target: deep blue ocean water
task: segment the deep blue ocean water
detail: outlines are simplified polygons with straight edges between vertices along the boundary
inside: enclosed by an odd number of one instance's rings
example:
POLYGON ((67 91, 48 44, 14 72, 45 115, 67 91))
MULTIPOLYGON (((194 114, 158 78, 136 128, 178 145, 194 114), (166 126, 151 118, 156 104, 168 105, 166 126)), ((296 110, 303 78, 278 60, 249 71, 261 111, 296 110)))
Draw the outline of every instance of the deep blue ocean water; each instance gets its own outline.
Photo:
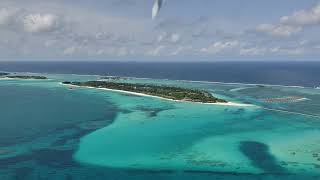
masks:
POLYGON ((161 63, 157 62, 151 63, 121 62, 0 62, 0 71, 21 72, 56 73, 67 74, 84 74, 105 75, 126 76, 144 78, 166 79, 185 80, 208 81, 234 83, 248 83, 267 84, 280 85, 303 86, 309 87, 320 86, 320 62, 226 62, 204 63, 161 63))

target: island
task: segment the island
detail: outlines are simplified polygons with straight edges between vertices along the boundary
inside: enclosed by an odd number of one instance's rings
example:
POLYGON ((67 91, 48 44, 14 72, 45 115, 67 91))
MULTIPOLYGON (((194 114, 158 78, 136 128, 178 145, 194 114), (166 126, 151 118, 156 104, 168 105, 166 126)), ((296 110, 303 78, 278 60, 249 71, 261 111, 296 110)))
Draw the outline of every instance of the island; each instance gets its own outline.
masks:
POLYGON ((146 84, 124 83, 113 82, 99 81, 89 81, 85 82, 64 82, 61 84, 83 87, 103 88, 105 89, 122 91, 142 94, 147 95, 154 96, 167 99, 181 101, 197 102, 204 103, 227 103, 227 101, 225 100, 214 97, 212 94, 206 91, 194 89, 190 89, 179 87, 160 85, 146 84))
POLYGON ((43 76, 33 76, 19 75, 12 75, 10 76, 6 76, 6 78, 15 79, 39 79, 40 80, 47 79, 47 77, 43 76))
POLYGON ((104 77, 100 77, 100 79, 105 80, 126 80, 130 79, 126 77, 114 76, 106 76, 104 77))
POLYGON ((10 74, 11 73, 0 72, 0 76, 6 76, 10 74))

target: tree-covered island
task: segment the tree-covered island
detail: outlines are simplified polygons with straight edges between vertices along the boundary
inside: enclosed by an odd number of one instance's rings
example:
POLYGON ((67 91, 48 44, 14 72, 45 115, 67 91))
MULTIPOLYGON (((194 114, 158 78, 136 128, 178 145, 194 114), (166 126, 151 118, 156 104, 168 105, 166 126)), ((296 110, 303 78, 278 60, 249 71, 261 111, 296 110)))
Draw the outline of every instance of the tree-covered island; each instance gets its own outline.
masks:
POLYGON ((6 76, 10 74, 11 73, 0 72, 0 76, 6 76))
POLYGON ((36 79, 43 80, 48 78, 44 76, 33 76, 19 75, 9 75, 11 76, 6 76, 7 78, 18 79, 36 79))
POLYGON ((177 87, 157 85, 145 84, 122 83, 113 82, 99 81, 88 81, 86 82, 63 82, 63 84, 70 85, 85 87, 104 88, 116 90, 128 91, 129 92, 140 93, 159 97, 174 100, 188 101, 192 102, 211 103, 227 103, 227 101, 225 100, 214 97, 212 94, 206 91, 177 87))

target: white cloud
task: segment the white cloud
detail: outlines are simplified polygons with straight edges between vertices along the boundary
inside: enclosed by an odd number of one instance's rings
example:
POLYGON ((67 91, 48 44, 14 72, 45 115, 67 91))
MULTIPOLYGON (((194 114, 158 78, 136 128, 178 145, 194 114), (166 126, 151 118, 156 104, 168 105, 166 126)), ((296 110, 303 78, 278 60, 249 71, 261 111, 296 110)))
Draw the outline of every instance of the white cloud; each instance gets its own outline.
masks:
POLYGON ((25 16, 23 20, 23 26, 25 31, 33 33, 51 31, 58 27, 59 22, 58 21, 58 16, 57 16, 53 14, 30 14, 26 16, 25 16))
POLYGON ((176 33, 175 33, 171 35, 171 42, 175 43, 179 41, 180 39, 180 35, 176 33))
POLYGON ((73 46, 71 47, 66 48, 63 52, 63 55, 67 55, 68 56, 73 55, 76 51, 77 49, 78 48, 73 46))
POLYGON ((13 29, 21 32, 25 31, 26 32, 34 33, 51 31, 57 28, 61 23, 59 18, 57 15, 49 13, 34 13, 29 11, 25 9, 17 8, 3 8, 1 9, 0 10, 0 25, 2 25, 2 27, 7 28, 13 29))
MULTIPOLYGON (((94 6, 84 7, 82 3, 75 4, 65 1, 50 1, 32 0, 27 3, 14 0, 2 0, 0 4, 0 15, 0 55, 14 50, 11 56, 26 58, 37 56, 42 59, 55 57, 64 59, 79 57, 86 59, 107 59, 132 57, 150 59, 160 57, 169 57, 173 59, 183 59, 179 57, 210 56, 217 54, 221 57, 260 56, 285 55, 289 54, 296 55, 311 52, 315 54, 319 48, 317 32, 306 34, 305 27, 318 24, 318 18, 320 5, 309 10, 299 11, 290 15, 284 16, 274 23, 257 25, 253 27, 254 31, 242 32, 252 25, 252 21, 247 24, 240 20, 236 22, 227 16, 222 19, 218 17, 210 17, 210 14, 205 14, 209 17, 195 17, 191 15, 176 17, 169 15, 164 17, 158 21, 152 21, 141 12, 141 5, 146 3, 130 0, 135 6, 130 5, 126 6, 126 2, 119 1, 122 7, 111 6, 110 2, 106 1, 108 10, 99 8, 94 6), (115 11, 122 10, 125 6, 132 9, 126 13, 120 13, 115 11), (294 38, 277 38, 280 37, 289 37, 302 33, 294 38), (136 9, 139 9, 137 14, 136 9)), ((260 16, 253 20, 261 24, 260 16)), ((318 30, 314 26, 311 30, 318 30)))
POLYGON ((181 47, 179 47, 174 51, 171 53, 172 56, 176 56, 177 55, 184 50, 184 48, 180 46, 181 47))
POLYGON ((146 55, 153 56, 159 56, 161 52, 165 49, 165 46, 161 45, 157 47, 156 48, 149 51, 146 55))
POLYGON ((158 42, 162 42, 166 37, 167 35, 166 31, 165 33, 160 34, 157 39, 158 42))
POLYGON ((302 29, 300 27, 296 27, 292 26, 279 24, 280 25, 264 24, 260 24, 256 29, 257 32, 265 33, 269 35, 276 36, 288 37, 293 35, 301 31, 302 29))
POLYGON ((294 13, 293 15, 289 16, 283 16, 280 20, 281 23, 284 24, 295 26, 301 26, 316 25, 320 25, 320 4, 317 5, 309 10, 302 10, 294 13))
POLYGON ((254 48, 246 48, 240 49, 240 55, 249 56, 255 56, 262 55, 266 53, 266 49, 264 48, 252 47, 254 48))
POLYGON ((300 32, 307 26, 316 25, 320 25, 320 4, 308 10, 304 10, 298 11, 292 14, 293 15, 285 16, 281 17, 278 23, 276 24, 263 24, 259 25, 256 29, 257 32, 260 32, 265 33, 269 35, 276 36, 288 37, 296 34, 300 32))
POLYGON ((119 48, 117 52, 117 56, 125 56, 129 54, 128 50, 126 49, 128 48, 122 47, 120 48, 119 48))
POLYGON ((207 48, 203 48, 199 51, 211 54, 216 54, 221 52, 225 50, 232 49, 240 46, 241 44, 237 41, 229 41, 225 42, 216 42, 212 44, 208 47, 207 48))
POLYGON ((304 49, 300 47, 288 48, 276 47, 274 47, 270 49, 270 51, 272 54, 285 55, 302 55, 306 52, 305 51, 304 49))
POLYGON ((160 42, 175 43, 177 43, 181 38, 180 34, 176 33, 169 33, 163 32, 165 33, 161 33, 157 38, 157 41, 160 42))
POLYGON ((192 52, 192 48, 193 50, 192 46, 184 46, 186 47, 182 46, 178 46, 180 47, 177 47, 174 51, 169 54, 172 56, 176 56, 181 54, 185 52, 185 51, 192 52))

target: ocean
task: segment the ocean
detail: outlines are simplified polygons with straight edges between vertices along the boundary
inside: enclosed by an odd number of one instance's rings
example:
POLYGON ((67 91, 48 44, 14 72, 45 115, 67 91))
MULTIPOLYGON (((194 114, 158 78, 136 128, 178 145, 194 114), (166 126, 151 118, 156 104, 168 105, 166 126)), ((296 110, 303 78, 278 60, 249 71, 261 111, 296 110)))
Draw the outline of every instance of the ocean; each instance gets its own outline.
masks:
POLYGON ((0 180, 87 180, 114 179, 123 180, 168 179, 231 180, 235 179, 254 180, 316 180, 320 179, 320 90, 313 88, 319 84, 318 79, 320 63, 184 63, 138 63, 66 62, 62 63, 44 62, 40 63, 34 62, 21 63, 3 62, 0 66, 0 71, 7 71, 21 75, 41 75, 49 78, 45 80, 25 80, 0 78, 0 180), (60 83, 64 81, 82 81, 97 80, 104 75, 111 75, 135 77, 118 81, 133 83, 148 83, 206 90, 218 97, 232 102, 250 104, 252 106, 234 106, 212 105, 178 102, 89 88, 70 88, 60 83), (298 99, 294 101, 285 101, 289 98, 298 99))
POLYGON ((0 70, 4 71, 19 72, 31 72, 61 74, 77 74, 100 75, 106 75, 125 76, 145 78, 181 80, 208 81, 234 83, 247 83, 268 84, 279 85, 302 86, 311 87, 320 86, 320 62, 234 62, 196 63, 162 63, 156 62, 152 63, 124 62, 0 62, 0 70))

